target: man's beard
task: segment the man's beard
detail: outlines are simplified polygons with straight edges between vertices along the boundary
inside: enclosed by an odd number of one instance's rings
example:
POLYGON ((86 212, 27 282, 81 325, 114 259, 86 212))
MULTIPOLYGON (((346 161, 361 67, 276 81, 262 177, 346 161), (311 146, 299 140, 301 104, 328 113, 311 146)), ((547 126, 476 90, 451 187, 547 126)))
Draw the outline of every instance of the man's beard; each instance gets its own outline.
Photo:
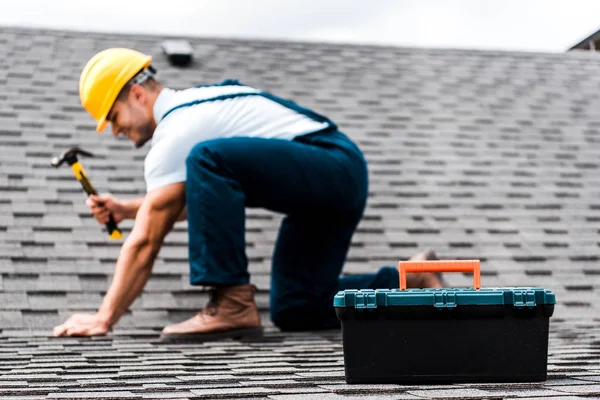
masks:
POLYGON ((134 143, 136 148, 141 148, 146 142, 152 138, 155 128, 152 123, 147 123, 143 125, 138 129, 138 132, 140 132, 140 139, 134 143))

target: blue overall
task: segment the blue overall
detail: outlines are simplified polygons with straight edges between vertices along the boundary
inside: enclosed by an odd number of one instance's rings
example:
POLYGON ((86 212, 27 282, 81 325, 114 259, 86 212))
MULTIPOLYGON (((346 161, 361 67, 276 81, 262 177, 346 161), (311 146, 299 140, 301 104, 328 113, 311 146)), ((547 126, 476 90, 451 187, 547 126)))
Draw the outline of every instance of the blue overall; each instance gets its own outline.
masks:
POLYGON ((197 144, 187 158, 186 196, 189 244, 190 280, 192 285, 223 286, 246 284, 250 282, 245 239, 245 207, 260 207, 284 214, 285 218, 280 227, 272 259, 270 310, 272 322, 283 330, 321 329, 339 326, 333 307, 333 297, 339 290, 356 288, 398 288, 398 274, 395 268, 386 267, 373 274, 340 277, 352 236, 363 214, 368 192, 368 175, 366 162, 359 148, 334 125, 319 132, 303 135, 291 140, 244 137, 223 138, 204 141, 197 144))

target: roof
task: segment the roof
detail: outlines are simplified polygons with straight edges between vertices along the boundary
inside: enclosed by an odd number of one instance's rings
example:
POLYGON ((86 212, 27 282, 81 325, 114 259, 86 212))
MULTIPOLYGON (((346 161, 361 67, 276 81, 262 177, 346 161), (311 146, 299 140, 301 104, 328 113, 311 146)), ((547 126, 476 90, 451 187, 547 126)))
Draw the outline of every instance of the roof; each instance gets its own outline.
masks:
POLYGON ((594 50, 598 50, 599 49, 600 41, 600 30, 599 30, 588 36, 570 48, 569 50, 581 49, 582 50, 591 50, 591 44, 593 41, 594 45, 594 50))
MULTIPOLYGON (((0 397, 25 399, 52 398, 185 398, 247 397, 280 399, 319 396, 327 400, 368 394, 378 398, 491 397, 571 397, 600 395, 600 196, 600 87, 599 60, 586 53, 556 54, 427 49, 223 39, 188 38, 196 52, 196 61, 188 70, 169 66, 159 50, 163 37, 13 28, 0 28, 0 155, 0 397), (95 52, 113 46, 131 47, 153 55, 160 79, 168 86, 179 88, 233 78, 292 99, 329 116, 364 149, 370 168, 369 205, 352 243, 345 273, 371 272, 430 246, 444 258, 481 258, 484 286, 541 286, 556 292, 558 304, 551 322, 548 382, 540 383, 435 386, 345 385, 340 332, 281 333, 271 326, 263 341, 248 343, 229 341, 198 345, 163 345, 157 341, 160 328, 170 321, 179 321, 199 310, 207 298, 204 288, 189 287, 185 222, 169 233, 145 292, 107 338, 50 338, 50 329, 76 311, 95 311, 109 283, 121 243, 109 241, 87 211, 81 189, 68 168, 50 169, 49 159, 75 143, 97 155, 82 161, 96 189, 127 198, 144 194, 142 163, 146 150, 95 132, 94 122, 79 105, 77 82, 81 68, 95 52)), ((267 322, 270 256, 281 215, 250 208, 247 219, 247 237, 252 281, 259 287, 258 302, 267 322)), ((445 277, 450 286, 468 286, 471 277, 450 273, 445 277)))

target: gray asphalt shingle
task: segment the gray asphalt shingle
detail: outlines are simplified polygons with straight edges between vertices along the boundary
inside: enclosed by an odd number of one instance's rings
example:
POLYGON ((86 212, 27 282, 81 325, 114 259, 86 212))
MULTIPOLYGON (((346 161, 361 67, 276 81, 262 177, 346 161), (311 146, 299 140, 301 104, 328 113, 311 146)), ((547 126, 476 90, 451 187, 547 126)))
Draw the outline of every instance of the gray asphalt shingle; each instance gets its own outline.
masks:
MULTIPOLYGON (((58 398, 306 398, 339 399, 361 396, 378 398, 501 397, 565 399, 600 396, 600 267, 600 179, 600 108, 598 56, 592 53, 555 54, 424 49, 191 38, 197 59, 188 70, 169 66, 160 49, 161 37, 4 28, 0 29, 0 182, 0 397, 25 399, 58 398), (177 89, 234 77, 327 114, 362 147, 370 167, 369 204, 349 252, 345 273, 373 272, 381 265, 393 265, 423 248, 432 247, 444 258, 481 258, 484 286, 543 286, 556 292, 558 303, 551 322, 548 382, 528 384, 480 384, 443 386, 345 385, 340 332, 280 333, 268 324, 269 264, 281 216, 262 210, 248 209, 246 235, 251 274, 259 290, 257 300, 269 329, 265 338, 255 342, 165 345, 156 341, 163 325, 192 315, 208 298, 204 289, 189 286, 186 224, 180 224, 168 235, 146 290, 110 335, 103 338, 49 338, 52 327, 76 311, 96 309, 111 279, 121 243, 111 242, 87 212, 79 185, 66 167, 56 170, 49 167, 50 158, 75 143, 97 156, 82 160, 97 190, 125 197, 144 195, 143 160, 147 149, 136 150, 128 143, 95 133, 95 125, 79 104, 77 83, 82 66, 96 51, 115 46, 131 47, 153 55, 162 82, 177 89)), ((458 274, 445 277, 450 286, 468 286, 472 277, 458 274)), ((125 235, 131 231, 132 222, 122 224, 125 235)))

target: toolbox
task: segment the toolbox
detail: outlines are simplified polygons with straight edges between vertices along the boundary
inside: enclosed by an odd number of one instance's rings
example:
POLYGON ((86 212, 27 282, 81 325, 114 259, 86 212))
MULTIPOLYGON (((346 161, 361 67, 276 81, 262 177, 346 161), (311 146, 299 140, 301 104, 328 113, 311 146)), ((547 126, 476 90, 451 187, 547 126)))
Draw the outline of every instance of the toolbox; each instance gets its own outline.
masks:
POLYGON ((399 262, 400 289, 354 290, 340 291, 334 298, 334 306, 342 328, 346 383, 405 383, 502 382, 544 381, 547 375, 547 363, 549 320, 554 310, 555 296, 551 291, 540 288, 526 287, 480 288, 480 264, 478 260, 454 261, 399 262), (464 272, 473 272, 473 288, 406 289, 406 272, 464 272))

